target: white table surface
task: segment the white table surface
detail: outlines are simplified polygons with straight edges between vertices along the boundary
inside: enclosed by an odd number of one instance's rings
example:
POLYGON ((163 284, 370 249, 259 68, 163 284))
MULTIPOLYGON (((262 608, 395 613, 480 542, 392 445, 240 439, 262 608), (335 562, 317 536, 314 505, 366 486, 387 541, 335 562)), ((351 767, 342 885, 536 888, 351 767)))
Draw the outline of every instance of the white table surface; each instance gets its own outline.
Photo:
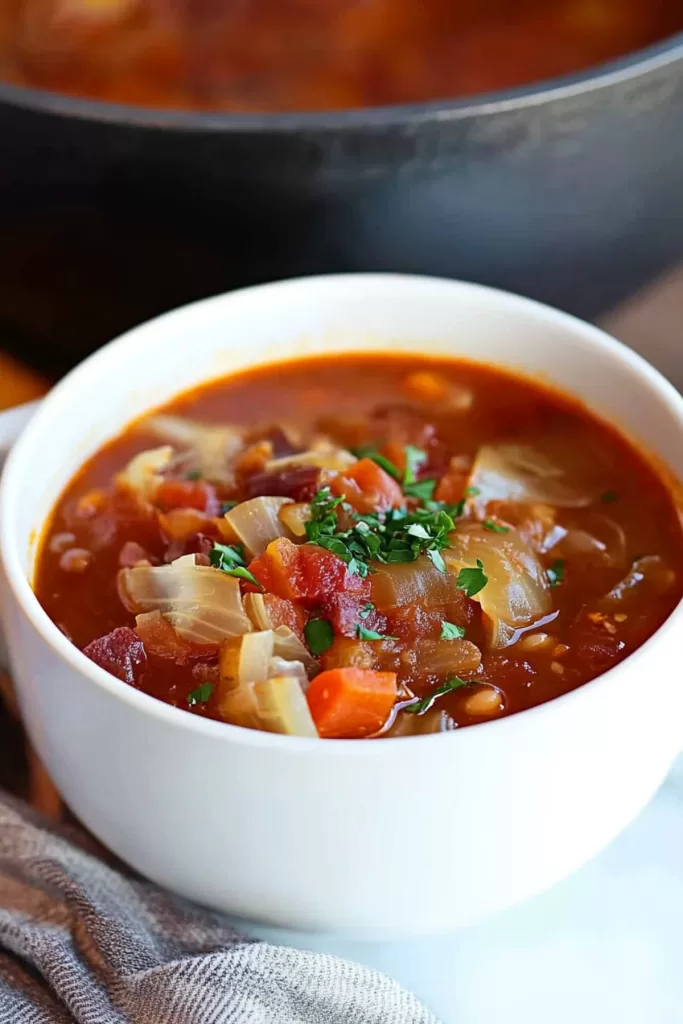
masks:
MULTIPOLYGON (((683 755, 662 789, 638 819, 598 858, 546 893, 487 922, 447 937, 375 944, 297 934, 273 934, 271 938, 353 959, 384 971, 415 992, 447 1024, 683 1024, 683 755)), ((603 321, 603 326, 645 356, 683 390, 683 271, 669 276, 603 321)), ((443 867, 444 886, 448 884, 448 871, 443 867)))

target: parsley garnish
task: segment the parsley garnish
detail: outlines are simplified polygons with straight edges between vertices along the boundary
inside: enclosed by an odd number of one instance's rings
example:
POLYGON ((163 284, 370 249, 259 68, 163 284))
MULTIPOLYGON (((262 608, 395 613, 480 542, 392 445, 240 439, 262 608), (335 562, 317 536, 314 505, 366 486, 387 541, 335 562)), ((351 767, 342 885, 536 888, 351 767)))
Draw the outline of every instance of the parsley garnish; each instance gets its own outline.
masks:
POLYGON ((242 546, 231 546, 215 542, 213 548, 209 554, 209 559, 212 566, 226 572, 236 566, 245 566, 242 546))
POLYGON ((472 685, 472 681, 467 681, 455 676, 445 682, 434 690, 428 695, 415 703, 403 708, 405 713, 416 714, 423 714, 430 709, 439 697, 456 690, 462 687, 472 685))
POLYGON ((417 482, 417 472, 422 465, 427 461, 427 455, 425 451, 412 445, 405 445, 406 466, 403 477, 403 486, 412 485, 417 482))
POLYGON ((185 479, 189 481, 195 481, 201 479, 202 475, 201 470, 197 469, 189 471, 185 474, 185 479))
POLYGON ((462 627, 444 620, 442 624, 440 639, 443 640, 453 640, 463 638, 465 635, 465 629, 462 627))
POLYGON ((219 510, 219 515, 224 516, 235 507, 239 502, 232 500, 221 503, 219 510))
POLYGON ((483 520, 482 526, 488 531, 499 534, 510 532, 510 527, 497 523, 490 519, 483 520))
POLYGON ((484 588, 488 582, 488 577, 485 575, 482 560, 476 559, 476 567, 465 567, 461 569, 458 574, 456 584, 459 589, 463 590, 468 598, 472 598, 484 588))
POLYGON ((396 640, 399 638, 396 637, 385 635, 375 631, 367 629, 360 624, 356 626, 356 632, 358 639, 368 641, 383 641, 387 640, 389 641, 396 640))
POLYGON ((209 682, 203 683, 195 689, 189 692, 187 696, 187 702, 189 706, 206 703, 210 699, 213 689, 213 684, 209 682))
POLYGON ((375 610, 375 606, 372 602, 368 602, 361 610, 359 613, 360 618, 364 620, 368 618, 371 613, 375 610))
POLYGON ((214 546, 208 556, 211 566, 233 577, 243 579, 263 590, 263 586, 245 566, 242 547, 236 546, 230 546, 214 542, 214 546))
POLYGON ((481 492, 479 488, 474 486, 471 486, 466 488, 464 493, 465 497, 474 497, 480 495, 481 492))
POLYGON ((618 493, 614 490, 605 490, 600 496, 600 501, 608 504, 616 502, 618 499, 618 493))
POLYGON ((551 587, 559 586, 564 581, 565 563, 563 559, 557 559, 547 571, 547 576, 551 587))
POLYGON ((416 498, 425 502, 431 500, 436 489, 437 483, 436 479, 427 479, 405 484, 403 489, 406 496, 416 498))
POLYGON ((332 626, 328 620, 320 618, 313 618, 308 621, 304 628, 304 635, 309 648, 314 655, 319 655, 323 653, 332 646, 334 639, 334 634, 332 626))

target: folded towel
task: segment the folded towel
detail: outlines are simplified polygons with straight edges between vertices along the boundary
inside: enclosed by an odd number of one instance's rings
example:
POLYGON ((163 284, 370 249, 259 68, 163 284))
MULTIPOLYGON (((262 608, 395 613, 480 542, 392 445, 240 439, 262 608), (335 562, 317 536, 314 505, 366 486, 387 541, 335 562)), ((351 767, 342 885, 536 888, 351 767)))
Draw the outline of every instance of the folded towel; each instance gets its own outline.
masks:
POLYGON ((386 976, 356 964, 325 955, 254 941, 235 931, 220 915, 203 910, 103 861, 91 839, 79 831, 47 822, 19 801, 0 795, 0 1024, 241 1024, 438 1024, 437 1019, 416 998, 386 976))

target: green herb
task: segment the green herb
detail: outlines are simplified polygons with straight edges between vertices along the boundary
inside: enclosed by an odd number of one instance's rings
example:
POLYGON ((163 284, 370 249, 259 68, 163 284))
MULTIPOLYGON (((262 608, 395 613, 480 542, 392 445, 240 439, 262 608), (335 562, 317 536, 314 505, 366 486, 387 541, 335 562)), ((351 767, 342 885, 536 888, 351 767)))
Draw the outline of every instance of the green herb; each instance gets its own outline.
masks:
POLYGON ((185 474, 185 479, 189 481, 195 481, 201 479, 202 474, 200 469, 197 469, 189 471, 185 474))
POLYGON ((472 685, 472 681, 467 681, 455 676, 445 682, 434 690, 428 696, 402 709, 407 713, 419 715, 423 714, 431 708, 439 697, 454 691, 462 687, 472 685))
POLYGON ((565 567, 565 563, 563 559, 557 559, 547 571, 547 576, 551 587, 555 587, 559 585, 564 581, 565 567))
POLYGON ((403 486, 416 484, 417 480, 417 473, 419 469, 427 460, 427 456, 426 452, 412 445, 405 445, 406 466, 403 477, 403 486))
POLYGON ((406 496, 416 498, 422 501, 430 501, 432 498, 438 482, 434 479, 425 479, 404 485, 403 491, 406 496))
POLYGON ((221 570, 227 572, 233 569, 237 566, 245 566, 245 563, 242 546, 230 546, 215 542, 213 548, 209 554, 209 561, 212 566, 221 570))
POLYGON ((245 580, 261 590, 265 589, 258 579, 246 568, 242 566, 238 566, 231 569, 223 570, 227 575, 245 580))
POLYGON ((304 628, 304 635, 309 648, 313 655, 319 655, 323 653, 332 646, 334 639, 334 634, 332 626, 328 620, 320 618, 315 618, 308 621, 304 628))
POLYGON ((213 689, 213 684, 209 682, 203 683, 195 689, 189 692, 187 696, 187 702, 189 706, 206 703, 210 699, 213 689))
POLYGON ((426 551, 427 556, 429 557, 436 569, 440 572, 445 574, 448 571, 444 560, 439 550, 435 548, 428 548, 426 551))
POLYGON ((395 464, 381 454, 372 446, 362 446, 352 449, 352 453, 359 458, 369 458, 377 464, 397 481, 401 481, 401 474, 395 464))
POLYGON ((499 524, 492 520, 488 519, 483 521, 482 525, 486 530, 498 534, 506 533, 510 531, 510 527, 500 524, 499 524))
POLYGON ((442 626, 440 638, 442 640, 451 640, 460 639, 465 636, 465 629, 462 627, 444 620, 442 622, 442 626))
POLYGON ((464 591, 467 597, 472 598, 484 588, 488 582, 488 578, 483 571, 484 567, 481 559, 476 559, 476 567, 465 567, 460 570, 458 574, 456 584, 458 588, 464 591))
POLYGON ((601 502, 609 504, 616 502, 618 499, 618 493, 614 490, 605 490, 600 496, 601 502))
POLYGON ((361 625, 356 625, 356 631, 358 639, 368 641, 379 641, 390 640, 388 641, 399 639, 395 637, 381 634, 375 631, 367 629, 361 625))
POLYGON ((466 497, 474 497, 480 495, 481 492, 479 488, 474 486, 471 486, 466 488, 464 493, 466 497))
POLYGON ((361 619, 367 619, 371 613, 375 610, 375 606, 372 602, 368 602, 361 610, 359 614, 361 619))
POLYGON ((230 511, 235 508, 238 502, 233 500, 234 501, 226 501, 222 503, 219 508, 219 515, 224 516, 230 511))

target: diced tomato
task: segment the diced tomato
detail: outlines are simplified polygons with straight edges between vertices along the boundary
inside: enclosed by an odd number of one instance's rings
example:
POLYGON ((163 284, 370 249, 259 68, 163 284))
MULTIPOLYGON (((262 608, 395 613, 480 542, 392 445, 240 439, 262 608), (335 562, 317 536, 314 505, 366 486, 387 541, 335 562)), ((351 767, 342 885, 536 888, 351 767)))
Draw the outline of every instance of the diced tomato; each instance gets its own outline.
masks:
POLYGON ((151 655, 174 661, 178 664, 184 664, 191 661, 216 657, 218 649, 216 644, 196 644, 184 639, 163 616, 160 612, 156 611, 137 616, 135 631, 131 630, 144 644, 144 649, 151 655))
POLYGON ((192 508, 213 516, 218 515, 219 505, 215 489, 211 484, 201 480, 166 480, 157 487, 153 503, 165 512, 179 508, 192 508))
POLYGON ((327 619, 331 622, 336 635, 347 637, 356 637, 358 624, 374 629, 375 625, 370 619, 364 620, 360 614, 367 602, 365 596, 346 592, 341 592, 328 597, 322 606, 321 616, 327 619))
POLYGON ((403 503, 403 495, 399 483, 370 458, 362 458, 333 480, 330 487, 336 494, 342 495, 358 512, 385 511, 391 508, 400 507, 403 503))
POLYGON ((264 602, 274 629, 280 626, 288 626, 303 642, 306 617, 303 608, 292 601, 278 597, 273 594, 264 594, 264 602))
POLYGON ((333 553, 314 545, 297 545, 285 538, 279 538, 268 546, 265 553, 250 564, 249 569, 267 591, 290 601, 299 601, 309 607, 320 604, 340 593, 347 593, 365 601, 369 600, 370 587, 369 582, 350 572, 345 562, 333 553))
POLYGON ((93 641, 84 648, 83 653, 91 660, 122 681, 131 684, 137 683, 146 665, 146 654, 142 640, 134 630, 128 627, 119 627, 108 634, 93 641))

